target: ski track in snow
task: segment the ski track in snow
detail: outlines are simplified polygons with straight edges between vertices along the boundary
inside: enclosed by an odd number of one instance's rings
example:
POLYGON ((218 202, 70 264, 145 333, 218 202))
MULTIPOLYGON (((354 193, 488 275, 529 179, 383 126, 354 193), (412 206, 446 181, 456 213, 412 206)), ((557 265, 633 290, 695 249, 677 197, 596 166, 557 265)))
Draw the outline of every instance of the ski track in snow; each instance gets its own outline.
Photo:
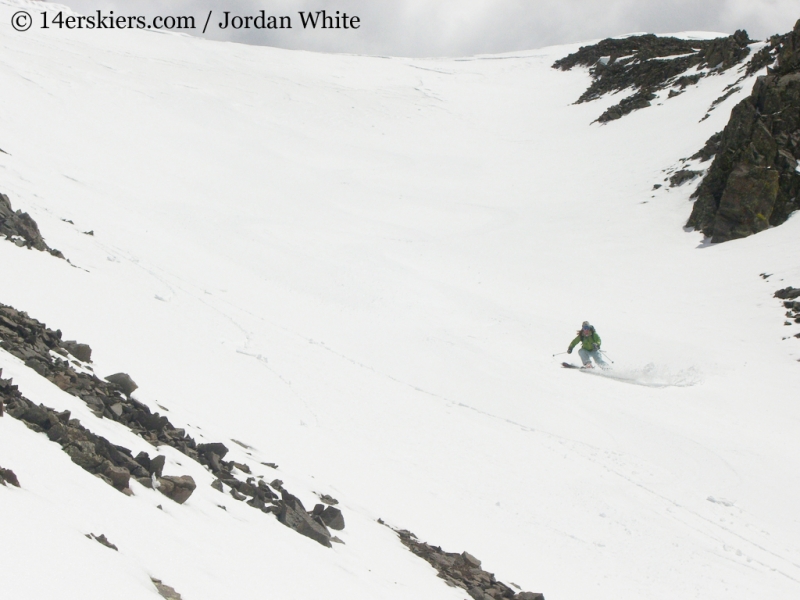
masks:
POLYGON ((579 369, 584 373, 635 385, 654 388, 677 387, 687 387, 696 385, 702 382, 701 372, 695 367, 690 367, 674 372, 670 369, 665 367, 657 367, 652 362, 642 367, 625 367, 613 366, 608 369, 595 368, 591 369, 579 369))

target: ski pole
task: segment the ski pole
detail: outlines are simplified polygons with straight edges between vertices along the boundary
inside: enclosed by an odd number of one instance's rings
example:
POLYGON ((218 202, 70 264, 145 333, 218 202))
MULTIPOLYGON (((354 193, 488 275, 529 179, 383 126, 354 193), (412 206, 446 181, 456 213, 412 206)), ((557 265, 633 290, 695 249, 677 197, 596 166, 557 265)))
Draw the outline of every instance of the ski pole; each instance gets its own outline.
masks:
POLYGON ((613 365, 614 363, 614 361, 607 355, 605 351, 600 350, 598 351, 606 357, 613 365))
POLYGON ((554 354, 552 355, 553 357, 565 354, 567 354, 570 352, 562 352, 560 353, 554 354))

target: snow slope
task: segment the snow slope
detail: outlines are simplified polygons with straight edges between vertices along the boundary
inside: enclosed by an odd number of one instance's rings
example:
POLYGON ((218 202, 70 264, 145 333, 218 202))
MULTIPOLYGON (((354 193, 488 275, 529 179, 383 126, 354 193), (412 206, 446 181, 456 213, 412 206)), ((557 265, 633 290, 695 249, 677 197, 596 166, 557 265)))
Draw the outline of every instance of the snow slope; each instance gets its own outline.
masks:
MULTIPOLYGON (((186 600, 265 594, 283 598, 464 598, 398 542, 377 518, 450 551, 468 550, 501 579, 556 599, 795 598, 800 594, 800 407, 800 344, 772 292, 800 282, 800 218, 747 239, 706 247, 700 234, 684 231, 692 185, 653 191, 671 169, 725 125, 730 108, 748 93, 750 82, 699 123, 736 71, 705 79, 682 95, 604 126, 590 123, 619 97, 573 106, 590 79, 585 71, 559 72, 549 66, 578 45, 495 56, 429 60, 316 54, 211 42, 187 36, 128 31, 12 31, 10 14, 38 3, 0 1, 0 186, 15 206, 33 215, 47 241, 75 265, 0 241, 0 300, 91 346, 97 374, 128 371, 141 387, 134 394, 200 441, 224 441, 236 460, 279 463, 259 473, 280 478, 308 505, 318 491, 338 498, 347 523, 342 545, 325 548, 209 487, 212 475, 169 452, 166 472, 194 475, 199 489, 182 507, 139 485, 130 499, 71 464, 61 449, 9 417, 0 419, 0 465, 15 470, 23 489, 0 487, 0 536, 6 541, 4 587, 15 598, 155 598, 150 575, 176 588, 186 600), (614 379, 559 368, 560 356, 585 318, 596 326, 615 365, 614 379), (121 549, 115 554, 83 536, 103 533, 121 549)), ((138 452, 148 444, 115 424, 98 418, 2 350, 0 366, 30 399, 73 412, 92 430, 138 452)))

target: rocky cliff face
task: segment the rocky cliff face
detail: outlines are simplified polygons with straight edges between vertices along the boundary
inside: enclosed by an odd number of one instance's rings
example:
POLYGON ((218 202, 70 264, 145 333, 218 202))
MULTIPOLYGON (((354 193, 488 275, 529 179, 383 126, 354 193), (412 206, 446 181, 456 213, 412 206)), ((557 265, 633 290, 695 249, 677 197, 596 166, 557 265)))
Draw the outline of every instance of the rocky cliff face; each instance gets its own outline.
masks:
POLYGON ((775 61, 775 68, 768 68, 767 75, 758 78, 751 95, 732 109, 731 118, 720 136, 718 151, 706 177, 695 193, 696 200, 687 226, 700 230, 714 242, 722 242, 747 236, 784 222, 793 211, 799 209, 800 175, 797 168, 800 157, 800 20, 793 31, 785 35, 772 37, 770 44, 753 57, 754 66, 761 68, 775 61))
POLYGON ((603 123, 621 118, 633 111, 650 106, 658 91, 669 89, 668 99, 679 95, 687 86, 697 84, 700 79, 711 74, 722 72, 741 63, 750 53, 750 40, 746 31, 741 30, 728 37, 708 40, 688 40, 671 37, 661 37, 651 34, 604 40, 595 45, 582 47, 578 51, 554 63, 553 68, 569 70, 577 66, 588 67, 594 81, 575 103, 589 102, 607 94, 630 89, 633 93, 600 115, 596 121, 603 123))

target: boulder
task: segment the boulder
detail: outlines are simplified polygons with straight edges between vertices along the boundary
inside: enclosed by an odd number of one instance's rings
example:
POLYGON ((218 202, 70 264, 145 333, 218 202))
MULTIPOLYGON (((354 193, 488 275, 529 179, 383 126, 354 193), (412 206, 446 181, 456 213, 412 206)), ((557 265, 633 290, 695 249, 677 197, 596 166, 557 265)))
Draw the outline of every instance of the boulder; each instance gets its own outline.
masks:
POLYGON ((345 529, 345 522, 341 510, 338 509, 332 506, 328 506, 321 512, 320 517, 325 525, 330 528, 337 531, 345 529))
POLYGON ((113 374, 105 378, 105 380, 118 386, 125 395, 130 396, 130 394, 138 388, 138 386, 128 374, 120 372, 120 373, 113 374))
POLYGON ((191 476, 165 476, 158 479, 158 491, 179 504, 185 503, 192 494, 196 487, 194 480, 191 476))
POLYGON ((7 483, 12 485, 16 487, 20 487, 20 485, 17 477, 12 470, 0 467, 0 484, 5 485, 7 483))
POLYGON ((129 487, 130 473, 127 468, 111 465, 110 462, 103 472, 104 475, 110 479, 114 487, 119 490, 123 490, 129 487))
POLYGON ((62 341, 60 345, 74 357, 83 362, 91 362, 91 358, 92 348, 87 344, 79 343, 74 340, 69 340, 67 341, 62 341))
POLYGON ((154 458, 150 460, 150 465, 148 471, 157 477, 161 477, 165 463, 166 459, 165 455, 159 455, 154 458))
POLYGON ((302 503, 299 504, 299 509, 294 507, 298 504, 291 505, 285 501, 281 503, 278 519, 281 523, 303 535, 310 538, 327 547, 331 547, 331 535, 325 526, 315 521, 302 508, 302 503))
POLYGON ((212 453, 217 454, 220 458, 224 458, 224 456, 229 452, 228 448, 224 444, 217 442, 213 442, 211 443, 197 444, 197 450, 199 454, 208 456, 212 453))

